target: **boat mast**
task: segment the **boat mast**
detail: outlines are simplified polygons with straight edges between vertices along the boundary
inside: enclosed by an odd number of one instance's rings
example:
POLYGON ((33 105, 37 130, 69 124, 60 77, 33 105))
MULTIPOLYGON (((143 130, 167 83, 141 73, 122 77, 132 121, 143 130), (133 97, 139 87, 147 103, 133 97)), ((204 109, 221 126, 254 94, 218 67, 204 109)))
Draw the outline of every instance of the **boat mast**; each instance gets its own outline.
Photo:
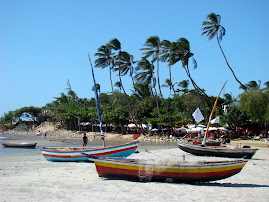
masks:
POLYGON ((96 100, 96 105, 98 117, 100 124, 100 128, 101 136, 100 134, 102 141, 103 139, 103 147, 105 147, 105 141, 103 129, 102 125, 102 121, 100 109, 98 97, 98 93, 97 91, 95 78, 92 64, 89 54, 88 52, 88 57, 91 65, 92 75, 94 83, 95 94, 96 100))
POLYGON ((216 106, 221 93, 225 86, 227 82, 228 81, 226 81, 223 86, 219 93, 219 95, 217 97, 212 110, 209 118, 208 124, 206 130, 206 132, 203 139, 202 144, 202 145, 206 146, 206 139, 208 134, 208 130, 210 125, 210 123, 212 119, 216 106))

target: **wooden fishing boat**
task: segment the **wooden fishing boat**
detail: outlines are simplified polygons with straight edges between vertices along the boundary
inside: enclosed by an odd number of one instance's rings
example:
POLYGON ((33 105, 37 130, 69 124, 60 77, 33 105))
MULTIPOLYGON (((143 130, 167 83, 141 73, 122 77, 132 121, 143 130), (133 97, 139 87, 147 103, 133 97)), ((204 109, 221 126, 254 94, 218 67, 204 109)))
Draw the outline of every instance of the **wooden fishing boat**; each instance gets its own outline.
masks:
POLYGON ((35 148, 37 143, 14 143, 6 142, 2 142, 2 145, 6 147, 21 148, 35 148))
POLYGON ((205 134, 201 145, 197 145, 181 143, 178 143, 178 147, 182 150, 189 153, 200 156, 213 156, 220 157, 241 158, 249 158, 249 159, 255 154, 258 149, 252 149, 247 146, 249 148, 232 148, 220 146, 213 147, 211 146, 207 146, 207 141, 208 133, 211 121, 215 110, 217 105, 218 100, 223 89, 227 81, 226 81, 223 86, 218 96, 217 97, 210 115, 205 134))
POLYGON ((243 159, 239 160, 229 161, 203 162, 199 162, 193 163, 183 162, 174 164, 170 164, 171 162, 162 163, 151 161, 145 161, 130 159, 116 159, 106 158, 94 157, 90 158, 95 164, 99 177, 130 180, 139 181, 153 181, 176 182, 186 182, 184 183, 203 182, 214 181, 224 179, 239 173, 244 166, 248 160, 243 159))
POLYGON ((90 161, 86 155, 84 155, 87 154, 99 156, 114 157, 127 157, 134 153, 137 149, 139 142, 140 141, 135 141, 128 143, 114 146, 106 147, 85 147, 87 148, 79 147, 44 147, 40 149, 43 155, 48 161, 65 162, 90 161), (83 153, 81 152, 86 153, 82 154, 83 153))
POLYGON ((178 143, 178 147, 182 150, 189 153, 199 156, 213 156, 220 157, 239 158, 246 158, 250 159, 256 152, 259 149, 245 148, 233 148, 222 146, 218 146, 214 147, 210 146, 211 147, 200 145, 195 145, 184 143, 178 143))

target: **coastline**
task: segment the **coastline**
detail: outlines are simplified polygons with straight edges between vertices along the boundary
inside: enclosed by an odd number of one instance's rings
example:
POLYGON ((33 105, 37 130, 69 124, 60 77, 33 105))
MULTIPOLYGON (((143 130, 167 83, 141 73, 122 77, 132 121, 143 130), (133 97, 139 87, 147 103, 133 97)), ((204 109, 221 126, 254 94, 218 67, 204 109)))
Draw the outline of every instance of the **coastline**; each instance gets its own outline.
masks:
MULTIPOLYGON (((46 137, 49 139, 64 139, 77 140, 81 140, 82 137, 84 133, 85 133, 90 141, 96 140, 100 140, 100 133, 97 132, 73 131, 62 129, 56 129, 51 125, 43 125, 45 126, 40 125, 34 129, 26 132, 16 131, 13 130, 0 133, 0 136, 5 134, 8 135, 13 135, 22 134, 26 136, 39 136, 44 137, 46 132, 46 137)), ((268 147, 265 142, 261 139, 262 140, 249 140, 235 139, 231 139, 231 145, 239 147, 246 145, 253 147, 268 147)), ((140 135, 137 139, 141 142, 164 142, 175 143, 179 140, 178 139, 172 138, 152 136, 145 136, 141 134, 140 135)), ((128 134, 124 135, 115 133, 105 133, 105 139, 107 140, 122 141, 129 141, 134 140, 133 135, 135 134, 128 134)))

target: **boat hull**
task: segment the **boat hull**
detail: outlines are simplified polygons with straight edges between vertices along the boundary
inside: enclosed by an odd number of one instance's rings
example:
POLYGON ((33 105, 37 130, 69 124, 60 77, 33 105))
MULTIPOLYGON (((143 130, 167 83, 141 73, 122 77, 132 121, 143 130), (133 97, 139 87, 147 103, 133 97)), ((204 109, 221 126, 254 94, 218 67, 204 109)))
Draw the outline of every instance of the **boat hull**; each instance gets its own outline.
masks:
POLYGON ((137 149, 139 142, 140 141, 134 141, 129 143, 115 146, 107 147, 96 147, 83 149, 71 148, 41 148, 41 151, 43 155, 48 161, 63 162, 74 162, 85 161, 89 161, 89 159, 85 154, 98 156, 111 157, 127 157, 134 153, 137 149))
POLYGON ((123 162, 115 160, 103 160, 95 159, 94 161, 99 177, 122 179, 132 180, 139 181, 153 181, 176 182, 192 183, 195 182, 205 182, 219 180, 224 179, 239 173, 244 166, 248 160, 243 160, 220 162, 213 162, 196 165, 180 165, 170 166, 145 164, 137 162, 123 162))
POLYGON ((2 143, 3 146, 13 148, 35 148, 37 143, 2 143))
POLYGON ((258 149, 245 148, 231 149, 224 147, 205 147, 181 143, 178 143, 178 147, 182 150, 189 153, 199 156, 213 156, 220 157, 239 158, 245 158, 250 159, 255 154, 258 149))

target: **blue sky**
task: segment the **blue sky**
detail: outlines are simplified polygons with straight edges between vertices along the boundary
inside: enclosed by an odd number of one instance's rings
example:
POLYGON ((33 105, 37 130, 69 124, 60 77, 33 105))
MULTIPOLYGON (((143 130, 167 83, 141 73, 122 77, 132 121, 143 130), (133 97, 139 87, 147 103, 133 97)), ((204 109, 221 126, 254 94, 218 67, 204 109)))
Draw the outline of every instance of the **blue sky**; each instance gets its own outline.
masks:
MULTIPOLYGON (((164 1, 154 0, 138 0, 134 1, 128 0, 101 0, 97 1, 85 0, 76 1, 72 0, 48 0, 44 1, 28 0, 0 0, 0 91, 1 95, 0 104, 0 117, 6 112, 26 106, 32 106, 41 107, 50 102, 62 92, 66 93, 67 79, 69 80, 72 88, 80 98, 90 98, 95 96, 92 90, 93 83, 90 70, 90 66, 87 55, 89 53, 93 61, 96 59, 94 55, 99 47, 116 37, 121 43, 122 49, 135 56, 135 60, 140 60, 142 55, 140 50, 148 37, 156 35, 162 40, 175 41, 181 37, 188 38, 198 66, 196 70, 191 69, 191 74, 198 85, 206 90, 208 95, 217 96, 224 82, 228 80, 223 93, 231 93, 235 97, 242 92, 227 66, 215 39, 209 41, 205 36, 201 36, 202 23, 211 11, 222 16, 221 25, 225 27, 226 33, 221 44, 230 64, 240 81, 245 84, 252 80, 261 80, 262 84, 269 80, 269 73, 267 61, 269 54, 268 49, 269 45, 268 38, 269 0, 237 0, 215 1, 207 0, 203 1, 195 0, 168 0, 164 1)), ((103 70, 95 68, 96 81, 101 85, 101 92, 111 92, 108 69, 103 70)), ((188 78, 181 65, 172 66, 173 82, 179 82, 188 78)), ((166 64, 161 64, 161 82, 168 78, 168 69, 166 64)), ((132 88, 130 78, 123 79, 123 84, 128 91, 132 88)), ((165 95, 169 96, 169 91, 164 89, 165 95)), ((115 73, 114 83, 118 80, 115 73)), ((189 88, 193 88, 190 84, 189 88)))

